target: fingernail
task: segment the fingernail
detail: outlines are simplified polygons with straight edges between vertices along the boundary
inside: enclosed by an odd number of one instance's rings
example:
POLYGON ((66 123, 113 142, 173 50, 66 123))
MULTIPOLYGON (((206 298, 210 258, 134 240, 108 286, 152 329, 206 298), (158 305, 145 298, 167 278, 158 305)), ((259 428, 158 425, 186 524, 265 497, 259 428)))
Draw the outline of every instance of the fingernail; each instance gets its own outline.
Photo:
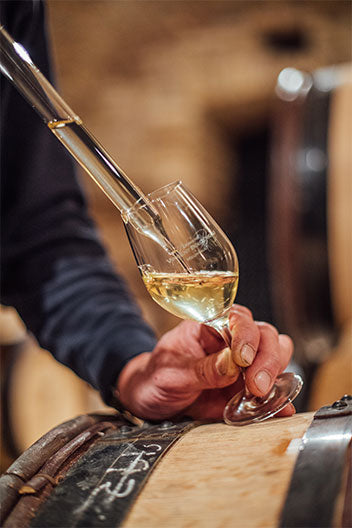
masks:
POLYGON ((264 394, 266 394, 269 390, 271 383, 271 377, 268 373, 267 371, 260 371, 260 372, 256 374, 254 381, 258 390, 264 394))
POLYGON ((246 366, 251 365, 253 361, 255 356, 255 351, 250 345, 246 344, 242 346, 240 353, 241 359, 245 367, 246 366))

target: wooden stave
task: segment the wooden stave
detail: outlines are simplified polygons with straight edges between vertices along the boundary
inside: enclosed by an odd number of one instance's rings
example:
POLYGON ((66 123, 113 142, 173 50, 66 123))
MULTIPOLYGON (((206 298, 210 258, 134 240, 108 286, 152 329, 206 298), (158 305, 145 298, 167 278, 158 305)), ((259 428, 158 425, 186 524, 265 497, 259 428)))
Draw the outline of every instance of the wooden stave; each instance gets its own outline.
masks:
POLYGON ((124 524, 124 528, 151 528, 156 525, 155 519, 150 519, 150 512, 158 512, 157 525, 173 528, 185 528, 189 526, 201 526, 205 528, 229 527, 234 528, 276 526, 278 521, 297 456, 296 447, 291 452, 289 448, 292 439, 301 438, 313 419, 313 413, 301 413, 292 418, 279 418, 241 428, 231 427, 221 424, 210 424, 194 429, 182 438, 162 461, 148 482, 148 487, 143 490, 124 524), (225 444, 225 451, 215 450, 202 469, 199 479, 195 479, 189 468, 192 464, 192 460, 219 442, 225 444), (167 478, 169 467, 173 467, 173 477, 177 479, 174 485, 176 489, 187 488, 187 497, 181 496, 178 501, 172 500, 173 492, 167 489, 167 478), (209 473, 212 469, 219 474, 218 468, 221 468, 221 480, 222 486, 209 482, 209 473), (274 434, 275 440, 270 444, 265 441, 274 434), (233 451, 228 458, 229 445, 233 451), (175 468, 179 466, 179 472, 175 476, 175 468), (243 462, 249 455, 250 461, 243 462), (193 451, 185 456, 188 449, 193 451))
POLYGON ((92 414, 80 415, 53 428, 35 442, 18 457, 7 469, 0 477, 0 499, 1 504, 0 519, 1 525, 18 503, 20 499, 19 492, 20 488, 36 474, 40 469, 45 461, 49 459, 68 444, 72 440, 78 437, 83 433, 95 427, 101 423, 109 422, 112 427, 117 423, 121 423, 119 416, 114 416, 96 413, 92 414))

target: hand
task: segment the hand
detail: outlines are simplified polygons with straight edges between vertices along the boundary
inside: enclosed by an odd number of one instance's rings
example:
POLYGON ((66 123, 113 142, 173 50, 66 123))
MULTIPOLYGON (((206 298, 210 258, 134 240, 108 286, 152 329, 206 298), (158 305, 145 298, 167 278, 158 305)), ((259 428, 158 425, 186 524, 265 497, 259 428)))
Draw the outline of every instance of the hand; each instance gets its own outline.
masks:
MULTIPOLYGON (((214 329, 191 321, 184 321, 161 338, 152 352, 142 354, 131 360, 123 369, 118 379, 117 390, 120 401, 135 415, 142 418, 159 420, 173 417, 180 414, 189 416, 195 419, 221 419, 224 408, 229 399, 243 387, 243 381, 238 365, 246 367, 246 385, 252 394, 263 397, 271 388, 278 374, 286 368, 293 351, 293 343, 288 336, 280 334, 271 324, 254 321, 249 309, 235 304, 230 310, 229 325, 232 336, 232 347, 224 349, 224 342, 214 329)), ((295 412, 293 405, 289 403, 278 415, 289 416, 295 412)))

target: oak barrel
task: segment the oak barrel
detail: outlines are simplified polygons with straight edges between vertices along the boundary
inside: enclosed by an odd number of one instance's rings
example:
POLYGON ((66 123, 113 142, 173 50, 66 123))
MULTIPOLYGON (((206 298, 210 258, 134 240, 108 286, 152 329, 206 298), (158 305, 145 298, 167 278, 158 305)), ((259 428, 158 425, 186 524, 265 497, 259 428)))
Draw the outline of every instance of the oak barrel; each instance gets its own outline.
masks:
MULTIPOLYGON (((293 337, 296 345, 296 360, 305 367, 323 364, 334 354, 339 362, 339 375, 343 380, 344 390, 350 391, 352 383, 350 372, 350 339, 352 320, 352 284, 350 271, 352 264, 352 211, 351 207, 352 187, 351 179, 352 161, 352 150, 350 145, 352 134, 351 114, 352 106, 352 69, 350 63, 321 69, 311 73, 287 68, 280 73, 277 84, 278 98, 274 115, 274 125, 271 158, 270 207, 269 232, 274 308, 276 321, 280 329, 293 337)), ((314 404, 318 406, 324 403, 321 399, 314 404)), ((331 402, 331 392, 327 397, 331 402)))
POLYGON ((8 344, 1 344, 1 418, 2 432, 1 436, 2 456, 1 464, 3 470, 6 461, 10 461, 16 458, 34 442, 53 427, 75 416, 95 410, 103 410, 107 409, 96 392, 80 379, 69 369, 55 360, 49 352, 40 348, 32 337, 25 335, 21 341, 8 344))
MULTIPOLYGON (((156 452, 159 440, 151 435, 142 442, 144 457, 139 455, 128 463, 129 472, 118 468, 124 456, 113 456, 115 466, 112 470, 110 450, 120 442, 127 429, 126 444, 136 428, 125 425, 117 415, 83 415, 54 429, 25 452, 0 480, 5 528, 22 526, 67 528, 71 526, 100 527, 123 526, 127 528, 145 528, 159 526, 171 528, 191 527, 214 528, 272 527, 277 526, 296 459, 300 440, 313 419, 313 413, 302 413, 289 418, 279 418, 241 428, 232 427, 221 423, 202 424, 190 429, 177 440, 159 461, 139 494, 135 496, 128 512, 119 518, 119 500, 128 496, 128 489, 132 489, 138 473, 147 467, 147 455, 156 452), (114 489, 104 478, 110 474, 117 478, 114 489), (109 494, 114 494, 114 502, 109 503, 109 494), (108 502, 115 517, 106 509, 108 502), (84 516, 86 507, 90 509, 89 516, 84 516)), ((171 426, 167 421, 161 428, 171 426)))

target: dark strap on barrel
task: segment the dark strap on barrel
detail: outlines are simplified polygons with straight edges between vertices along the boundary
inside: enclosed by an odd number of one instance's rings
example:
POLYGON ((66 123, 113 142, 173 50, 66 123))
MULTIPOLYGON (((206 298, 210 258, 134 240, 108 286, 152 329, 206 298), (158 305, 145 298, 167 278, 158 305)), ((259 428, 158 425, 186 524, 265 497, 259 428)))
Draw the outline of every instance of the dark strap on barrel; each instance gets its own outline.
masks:
MULTIPOLYGON (((348 481, 350 476, 344 474, 346 467, 348 473, 348 449, 352 436, 352 396, 346 395, 331 406, 322 407, 315 415, 312 423, 306 432, 301 442, 299 453, 294 469, 290 485, 279 524, 280 528, 327 528, 333 526, 334 518, 338 499, 344 491, 344 476, 348 481)), ((351 526, 350 521, 346 519, 340 526, 351 526)), ((351 500, 347 497, 347 503, 351 500)))
POLYGON ((124 425, 119 429, 108 433, 91 447, 67 473, 63 481, 56 487, 51 495, 40 509, 37 515, 30 523, 31 527, 61 528, 74 527, 94 528, 105 527, 119 527, 155 466, 166 451, 181 435, 198 425, 198 422, 185 421, 180 423, 165 422, 156 425, 146 424, 142 427, 137 427, 124 425))

